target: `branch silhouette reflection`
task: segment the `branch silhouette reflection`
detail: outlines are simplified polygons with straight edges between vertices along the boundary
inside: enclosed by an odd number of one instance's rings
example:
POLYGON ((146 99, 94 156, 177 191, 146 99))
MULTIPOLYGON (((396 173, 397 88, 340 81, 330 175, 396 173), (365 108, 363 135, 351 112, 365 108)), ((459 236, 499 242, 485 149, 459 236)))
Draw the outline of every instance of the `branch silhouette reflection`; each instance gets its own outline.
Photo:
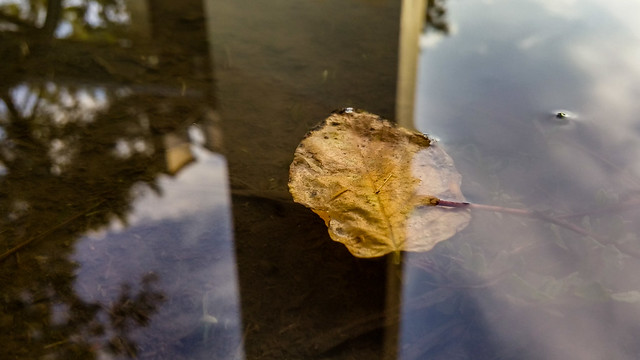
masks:
MULTIPOLYGON (((174 23, 161 25, 170 34, 149 39, 151 30, 129 33, 143 14, 131 12, 121 0, 66 2, 61 1, 0 3, 0 54, 8 54, 0 70, 0 206, 4 215, 0 220, 0 337, 4 356, 15 358, 118 358, 147 357, 197 358, 206 353, 222 356, 241 354, 238 315, 225 164, 220 155, 220 139, 207 46, 198 37, 206 37, 203 18, 193 18, 186 31, 191 33, 193 42, 175 44, 173 36, 184 39, 184 33, 170 31, 182 14, 167 15, 161 6, 144 10, 174 23), (190 183, 181 189, 177 178, 190 183), (193 202, 194 195, 207 201, 193 202), (179 201, 189 196, 190 204, 179 201), (188 56, 194 61, 180 61, 188 56), (149 203, 157 204, 152 212, 149 203)), ((198 12, 199 2, 183 3, 185 11, 198 12)))

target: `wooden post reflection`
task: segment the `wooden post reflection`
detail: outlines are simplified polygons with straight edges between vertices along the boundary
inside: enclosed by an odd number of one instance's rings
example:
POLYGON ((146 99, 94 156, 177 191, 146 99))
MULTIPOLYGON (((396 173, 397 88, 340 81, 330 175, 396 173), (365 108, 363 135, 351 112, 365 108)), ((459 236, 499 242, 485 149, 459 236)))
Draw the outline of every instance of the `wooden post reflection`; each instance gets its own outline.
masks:
POLYGON ((416 85, 419 51, 419 38, 424 25, 427 5, 425 0, 403 0, 400 24, 400 37, 398 53, 399 60, 398 69, 396 103, 396 120, 403 127, 411 129, 415 129, 414 120, 414 114, 416 85))

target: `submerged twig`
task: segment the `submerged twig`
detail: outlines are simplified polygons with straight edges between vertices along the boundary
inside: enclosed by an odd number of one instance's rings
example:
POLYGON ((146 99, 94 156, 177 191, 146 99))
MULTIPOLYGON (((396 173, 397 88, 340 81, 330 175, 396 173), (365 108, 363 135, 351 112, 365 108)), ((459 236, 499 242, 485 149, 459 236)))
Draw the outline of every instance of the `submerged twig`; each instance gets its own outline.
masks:
POLYGON ((32 237, 22 242, 10 249, 0 255, 0 262, 4 261, 7 258, 32 243, 50 234, 80 217, 85 215, 102 204, 105 201, 103 200, 85 210, 74 215, 60 223, 48 229, 43 232, 32 237))
POLYGON ((439 200, 437 206, 454 207, 459 207, 457 208, 465 207, 470 209, 490 211, 510 214, 528 217, 535 218, 549 222, 565 228, 585 236, 590 237, 598 242, 602 242, 602 239, 598 236, 577 225, 558 217, 551 216, 538 211, 523 209, 512 208, 464 202, 457 202, 453 201, 439 200))
POLYGON ((634 207, 640 207, 640 198, 632 198, 634 199, 627 200, 623 202, 618 203, 604 206, 600 206, 594 209, 580 212, 557 216, 558 219, 580 218, 585 216, 594 215, 609 214, 624 211, 634 207))

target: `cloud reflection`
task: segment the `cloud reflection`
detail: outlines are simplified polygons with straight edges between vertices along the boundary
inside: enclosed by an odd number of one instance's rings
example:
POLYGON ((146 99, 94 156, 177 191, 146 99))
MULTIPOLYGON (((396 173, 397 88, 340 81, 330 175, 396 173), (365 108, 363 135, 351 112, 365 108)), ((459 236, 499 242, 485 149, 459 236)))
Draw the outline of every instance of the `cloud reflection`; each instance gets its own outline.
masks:
POLYGON ((81 266, 77 271, 75 287, 83 297, 104 303, 114 302, 112 287, 151 272, 156 275, 166 301, 149 320, 145 327, 132 330, 129 342, 118 344, 120 353, 131 349, 145 349, 145 354, 156 352, 172 357, 207 358, 211 356, 242 358, 242 346, 239 296, 231 222, 230 198, 228 194, 226 164, 223 157, 208 152, 197 146, 193 146, 198 161, 182 171, 175 177, 163 176, 159 181, 160 194, 147 190, 137 196, 126 229, 116 225, 109 229, 86 237, 76 245, 75 262, 91 266, 81 266), (97 290, 93 284, 100 284, 97 290))
POLYGON ((494 1, 491 12, 485 12, 479 3, 456 3, 449 12, 461 31, 424 52, 418 96, 418 129, 439 135, 463 176, 462 190, 468 198, 480 202, 540 211, 549 216, 566 220, 592 235, 579 234, 545 221, 474 212, 471 225, 460 235, 436 247, 430 254, 411 254, 405 275, 410 288, 405 290, 406 301, 431 289, 451 289, 454 295, 425 311, 406 310, 402 347, 415 348, 417 332, 436 333, 442 324, 461 322, 464 328, 454 339, 439 337, 440 343, 406 358, 603 359, 637 359, 640 354, 636 339, 640 334, 640 280, 637 275, 640 269, 637 194, 640 187, 640 136, 640 106, 635 99, 640 95, 640 27, 635 15, 640 5, 629 1, 613 3, 602 1, 539 1, 518 2, 494 1), (578 114, 563 125, 553 120, 552 109, 565 108, 578 114), (453 345, 458 346, 458 355, 446 357, 453 345), (476 49, 482 46, 488 50, 479 55, 476 49))

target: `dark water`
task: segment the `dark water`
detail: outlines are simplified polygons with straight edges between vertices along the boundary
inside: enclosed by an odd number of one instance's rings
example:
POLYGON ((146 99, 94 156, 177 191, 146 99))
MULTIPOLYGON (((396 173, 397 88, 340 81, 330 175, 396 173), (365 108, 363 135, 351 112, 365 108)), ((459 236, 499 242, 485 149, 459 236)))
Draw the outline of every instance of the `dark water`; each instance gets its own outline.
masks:
POLYGON ((407 253, 400 268, 390 258, 358 259, 328 237, 323 220, 307 209, 292 202, 287 190, 288 170, 295 148, 306 132, 333 110, 351 105, 393 119, 398 109, 396 94, 401 3, 389 0, 257 1, 242 0, 130 1, 106 0, 67 2, 0 1, 0 135, 0 340, 3 359, 382 359, 636 359, 639 355, 640 295, 638 225, 639 147, 640 31, 635 16, 640 8, 632 1, 438 1, 430 3, 429 24, 421 40, 415 104, 415 127, 438 137, 462 175, 462 191, 471 202, 530 211, 530 217, 492 211, 474 211, 469 227, 427 253, 407 253))

